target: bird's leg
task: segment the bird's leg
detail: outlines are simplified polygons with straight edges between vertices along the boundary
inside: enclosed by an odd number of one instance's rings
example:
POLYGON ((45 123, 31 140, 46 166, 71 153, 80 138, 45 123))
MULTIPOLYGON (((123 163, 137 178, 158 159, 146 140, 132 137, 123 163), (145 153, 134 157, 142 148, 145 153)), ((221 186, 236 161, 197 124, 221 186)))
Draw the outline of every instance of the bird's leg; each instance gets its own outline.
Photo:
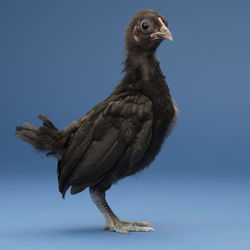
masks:
POLYGON ((90 194, 93 201, 103 215, 106 222, 106 224, 103 228, 103 229, 117 232, 122 233, 127 233, 130 231, 144 231, 142 232, 156 231, 151 227, 147 227, 152 224, 148 223, 150 222, 135 222, 121 221, 113 212, 106 201, 105 196, 105 192, 102 192, 95 188, 90 188, 90 194))

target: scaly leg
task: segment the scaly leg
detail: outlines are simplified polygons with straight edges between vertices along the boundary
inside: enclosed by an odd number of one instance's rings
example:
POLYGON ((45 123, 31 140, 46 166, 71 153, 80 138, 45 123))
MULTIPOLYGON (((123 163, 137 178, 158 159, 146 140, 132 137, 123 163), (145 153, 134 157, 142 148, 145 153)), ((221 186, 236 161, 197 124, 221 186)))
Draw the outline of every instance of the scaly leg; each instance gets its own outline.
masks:
POLYGON ((106 222, 106 224, 103 228, 103 229, 117 232, 122 233, 127 233, 130 231, 140 231, 144 232, 155 231, 152 227, 147 227, 152 224, 148 223, 150 222, 135 222, 121 221, 113 212, 107 203, 105 197, 105 192, 100 192, 98 189, 94 188, 90 188, 90 194, 93 201, 103 215, 106 222))

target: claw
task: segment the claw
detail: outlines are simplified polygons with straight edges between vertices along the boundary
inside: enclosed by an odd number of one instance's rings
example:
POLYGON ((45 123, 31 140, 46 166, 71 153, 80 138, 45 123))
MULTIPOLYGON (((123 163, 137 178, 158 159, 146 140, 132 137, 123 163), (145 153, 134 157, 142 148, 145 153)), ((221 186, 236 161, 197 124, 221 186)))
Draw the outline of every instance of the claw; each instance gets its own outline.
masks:
POLYGON ((109 230, 111 228, 107 225, 104 225, 103 228, 103 230, 109 230))
POLYGON ((156 231, 154 228, 150 227, 145 227, 146 232, 155 231, 156 231))

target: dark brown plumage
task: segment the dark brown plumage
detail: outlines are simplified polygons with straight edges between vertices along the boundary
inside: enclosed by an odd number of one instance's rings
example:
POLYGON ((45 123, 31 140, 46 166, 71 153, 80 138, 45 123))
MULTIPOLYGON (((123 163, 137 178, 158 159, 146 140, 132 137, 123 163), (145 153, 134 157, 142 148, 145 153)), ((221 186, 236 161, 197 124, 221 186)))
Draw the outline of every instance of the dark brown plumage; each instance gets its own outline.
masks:
POLYGON ((115 216, 105 201, 105 191, 109 189, 113 183, 124 177, 132 175, 148 166, 158 153, 164 140, 169 133, 176 121, 177 111, 175 104, 169 93, 169 89, 155 56, 155 52, 160 43, 165 39, 172 40, 172 36, 167 27, 167 22, 165 18, 153 10, 143 10, 136 13, 127 28, 126 37, 126 57, 124 70, 125 75, 119 84, 107 99, 97 105, 83 117, 71 124, 63 130, 59 130, 43 115, 38 116, 43 122, 43 126, 38 129, 27 123, 21 127, 17 127, 15 136, 31 144, 38 149, 58 157, 58 175, 59 189, 64 198, 67 189, 71 186, 71 194, 77 194, 89 186, 92 199, 103 214, 107 223, 106 228, 116 232, 140 231, 151 231, 152 227, 147 227, 148 223, 132 223, 121 221, 115 216))

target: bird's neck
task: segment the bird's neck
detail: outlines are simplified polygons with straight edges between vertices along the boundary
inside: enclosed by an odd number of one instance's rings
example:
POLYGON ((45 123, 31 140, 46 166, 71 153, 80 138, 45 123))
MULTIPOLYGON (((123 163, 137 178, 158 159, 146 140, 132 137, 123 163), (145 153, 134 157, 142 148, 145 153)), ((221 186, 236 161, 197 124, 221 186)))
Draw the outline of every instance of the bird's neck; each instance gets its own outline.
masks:
POLYGON ((141 91, 149 96, 152 92, 159 92, 159 94, 168 92, 168 88, 166 83, 165 78, 160 68, 159 63, 154 53, 140 53, 136 54, 134 53, 132 54, 128 54, 126 59, 124 63, 124 69, 125 75, 122 81, 121 85, 126 88, 127 87, 132 87, 133 89, 141 91))
POLYGON ((131 54, 128 54, 124 64, 124 70, 126 73, 127 77, 129 77, 135 80, 135 77, 137 80, 141 80, 145 82, 149 81, 152 71, 155 67, 159 67, 159 64, 154 53, 135 53, 131 54))

